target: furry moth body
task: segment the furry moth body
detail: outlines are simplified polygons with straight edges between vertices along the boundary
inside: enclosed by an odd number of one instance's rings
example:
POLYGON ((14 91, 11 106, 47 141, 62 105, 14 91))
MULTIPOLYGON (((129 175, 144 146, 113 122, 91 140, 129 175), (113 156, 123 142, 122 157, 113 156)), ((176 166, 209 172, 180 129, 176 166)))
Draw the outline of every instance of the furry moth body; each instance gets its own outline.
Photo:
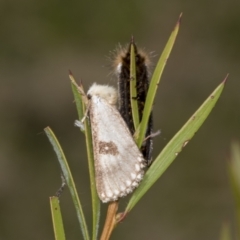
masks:
MULTIPOLYGON (((149 75, 148 71, 149 59, 147 55, 143 52, 138 50, 135 43, 131 43, 127 49, 120 49, 119 53, 117 54, 114 62, 115 68, 116 73, 118 77, 119 106, 119 111, 126 123, 133 136, 135 132, 132 115, 131 103, 130 94, 130 82, 131 78, 130 73, 130 62, 131 44, 133 44, 134 49, 135 53, 136 65, 136 84, 138 107, 140 121, 142 120, 142 116, 147 94, 149 85, 149 75)), ((152 133, 153 123, 152 113, 150 114, 147 130, 145 136, 148 137, 141 147, 141 151, 148 165, 150 165, 152 160, 153 139, 150 137, 152 133)))
POLYGON ((93 84, 87 94, 89 101, 89 111, 92 133, 94 155, 95 173, 97 192, 102 202, 116 201, 118 199, 125 196, 134 190, 142 179, 144 173, 143 169, 145 166, 145 161, 140 151, 136 145, 128 128, 117 109, 116 110, 117 92, 113 87, 108 86, 93 84))

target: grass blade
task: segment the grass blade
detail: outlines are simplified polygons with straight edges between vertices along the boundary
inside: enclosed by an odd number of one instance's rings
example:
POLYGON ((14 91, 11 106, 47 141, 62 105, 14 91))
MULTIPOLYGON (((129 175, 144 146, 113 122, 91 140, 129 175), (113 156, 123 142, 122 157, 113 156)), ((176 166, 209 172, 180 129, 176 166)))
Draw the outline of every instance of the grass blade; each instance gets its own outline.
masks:
POLYGON ((137 139, 137 144, 139 148, 142 146, 143 140, 144 140, 147 127, 150 114, 152 110, 152 108, 156 94, 157 89, 163 72, 165 66, 170 54, 176 39, 179 30, 180 24, 180 22, 182 14, 181 14, 175 27, 164 49, 155 69, 151 80, 144 108, 142 122, 141 120, 139 131, 139 135, 137 139))
POLYGON ((203 123, 209 114, 219 98, 224 87, 227 77, 226 77, 224 81, 219 85, 200 107, 192 116, 180 130, 170 141, 167 145, 158 156, 146 173, 143 180, 139 186, 133 194, 129 202, 124 215, 128 213, 157 180, 165 171, 168 167, 187 144, 191 139, 203 123))
POLYGON ((50 142, 51 143, 56 154, 61 168, 65 179, 71 194, 76 211, 77 215, 80 225, 84 239, 85 240, 89 240, 89 235, 84 215, 80 201, 79 197, 78 196, 74 181, 69 167, 66 158, 60 145, 56 137, 52 131, 48 126, 44 130, 50 142))
MULTIPOLYGON (((97 238, 99 225, 100 213, 100 201, 96 191, 95 172, 94 164, 93 151, 92 141, 91 128, 88 119, 86 118, 84 122, 84 127, 86 146, 87 150, 88 162, 89 169, 90 183, 91 188, 92 210, 92 215, 93 213, 92 219, 93 223, 92 232, 92 240, 96 240, 97 238)), ((70 78, 74 95, 80 122, 85 114, 86 109, 85 104, 87 103, 87 99, 83 99, 86 97, 82 85, 78 86, 74 79, 72 75, 70 75, 70 78)))
POLYGON ((229 169, 230 181, 235 201, 236 211, 237 226, 238 234, 238 239, 240 236, 240 144, 236 142, 233 142, 231 146, 231 157, 229 165, 229 169))
MULTIPOLYGON (((73 76, 71 72, 69 75, 69 77, 71 81, 71 83, 72 91, 74 95, 74 99, 76 104, 79 120, 81 120, 84 116, 85 109, 84 108, 85 105, 83 104, 82 97, 79 93, 77 86, 77 85, 73 76)), ((81 128, 80 130, 82 130, 81 128)))
POLYGON ((58 197, 54 196, 52 197, 50 197, 50 205, 52 217, 54 232, 55 240, 65 240, 65 236, 63 224, 61 212, 60 208, 59 201, 58 197))
POLYGON ((138 128, 139 124, 139 120, 138 105, 137 96, 137 92, 136 85, 137 87, 136 71, 136 61, 135 50, 135 46, 133 40, 132 38, 132 40, 130 49, 130 97, 132 113, 133 121, 135 130, 138 128))
POLYGON ((220 240, 229 240, 233 239, 231 237, 231 230, 228 222, 225 222, 222 226, 221 232, 220 235, 220 240))

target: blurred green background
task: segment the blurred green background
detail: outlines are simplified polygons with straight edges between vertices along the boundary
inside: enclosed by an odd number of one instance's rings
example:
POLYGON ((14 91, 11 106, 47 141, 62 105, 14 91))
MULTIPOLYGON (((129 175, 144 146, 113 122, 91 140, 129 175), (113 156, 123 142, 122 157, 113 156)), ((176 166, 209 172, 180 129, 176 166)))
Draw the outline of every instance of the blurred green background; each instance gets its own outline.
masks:
MULTIPOLYGON (((154 51, 153 68, 181 12, 183 16, 180 32, 162 78, 154 108, 154 130, 161 129, 162 134, 154 139, 154 157, 158 154, 164 146, 229 72, 229 80, 219 101, 204 125, 172 165, 114 232, 112 239, 136 239, 140 240, 151 239, 185 240, 190 239, 218 239, 222 223, 226 221, 234 222, 234 206, 227 173, 227 163, 231 140, 240 138, 240 82, 240 2, 231 0, 227 1, 185 1, 181 0, 155 1, 124 0, 120 1, 40 1, 20 0, 0 2, 0 159, 0 239, 6 240, 21 239, 54 239, 49 204, 49 196, 53 195, 61 185, 60 170, 55 154, 42 128, 50 126, 57 136, 66 154, 76 182, 89 225, 91 220, 91 207, 86 154, 84 136, 73 125, 77 115, 67 71, 72 71, 77 80, 82 80, 86 89, 94 82, 116 85, 116 78, 110 74, 112 70, 108 57, 119 43, 125 45, 133 34, 138 46, 143 47, 149 52, 154 51)), ((67 239, 73 240, 82 238, 77 219, 67 188, 61 198, 61 203, 67 239)), ((127 203, 127 197, 121 201, 122 209, 127 203)))

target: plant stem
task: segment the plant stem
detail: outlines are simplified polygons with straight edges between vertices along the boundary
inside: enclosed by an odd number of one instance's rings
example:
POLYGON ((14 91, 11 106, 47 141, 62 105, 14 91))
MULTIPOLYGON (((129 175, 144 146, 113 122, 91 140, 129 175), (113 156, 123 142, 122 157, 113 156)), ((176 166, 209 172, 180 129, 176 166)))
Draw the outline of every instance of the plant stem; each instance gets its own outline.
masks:
POLYGON ((115 226, 116 222, 116 213, 118 209, 118 201, 114 202, 112 202, 109 204, 106 218, 104 226, 100 240, 106 240, 110 239, 110 237, 115 226))

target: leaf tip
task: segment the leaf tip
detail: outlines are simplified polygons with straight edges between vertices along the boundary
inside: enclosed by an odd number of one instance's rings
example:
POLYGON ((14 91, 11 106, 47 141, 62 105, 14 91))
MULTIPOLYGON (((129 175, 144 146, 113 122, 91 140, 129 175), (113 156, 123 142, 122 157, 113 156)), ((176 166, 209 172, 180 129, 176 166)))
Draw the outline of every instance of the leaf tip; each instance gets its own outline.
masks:
POLYGON ((74 77, 70 69, 69 71, 69 77, 71 82, 74 83, 75 81, 74 77))
POLYGON ((126 211, 124 212, 118 213, 116 216, 116 222, 118 223, 123 221, 127 215, 128 213, 128 211, 126 211))
POLYGON ((132 34, 131 39, 131 44, 133 44, 134 46, 135 41, 134 40, 134 36, 132 34))
POLYGON ((227 81, 229 76, 229 72, 224 79, 222 83, 223 84, 225 84, 227 81))
POLYGON ((72 72, 69 68, 68 73, 69 71, 69 76, 73 76, 72 72))
POLYGON ((177 22, 174 28, 173 32, 176 31, 178 31, 179 28, 182 20, 182 14, 184 13, 181 13, 178 18, 177 22))
POLYGON ((180 24, 182 20, 182 18, 183 12, 181 12, 179 16, 177 24, 180 25, 180 24))

